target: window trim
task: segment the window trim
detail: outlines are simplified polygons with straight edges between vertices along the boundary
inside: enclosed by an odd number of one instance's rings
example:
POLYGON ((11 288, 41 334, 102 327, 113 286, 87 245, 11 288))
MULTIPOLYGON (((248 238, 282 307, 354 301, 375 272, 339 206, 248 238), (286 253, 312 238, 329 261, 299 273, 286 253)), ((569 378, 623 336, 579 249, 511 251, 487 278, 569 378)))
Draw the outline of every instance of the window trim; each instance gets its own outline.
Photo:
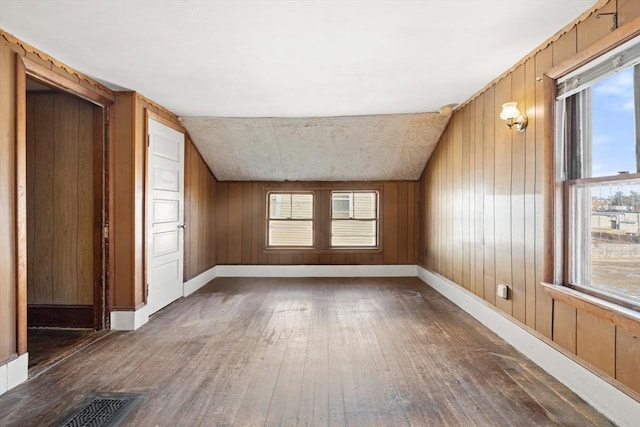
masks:
POLYGON ((374 255, 384 253, 384 212, 382 206, 384 195, 384 185, 378 181, 345 183, 341 182, 324 182, 286 184, 270 183, 260 188, 264 202, 261 205, 260 209, 263 220, 261 225, 262 229, 258 231, 260 240, 258 244, 260 252, 265 255, 281 254, 286 256, 293 255, 348 255, 361 254, 374 255), (341 192, 376 191, 378 195, 377 242, 377 247, 330 247, 331 219, 331 195, 332 191, 341 192), (268 193, 291 193, 293 192, 314 193, 314 246, 300 247, 268 246, 268 193))
POLYGON ((330 213, 328 235, 329 233, 329 248, 332 250, 356 249, 357 250, 373 250, 381 248, 380 239, 380 191, 373 189, 367 189, 347 190, 335 189, 330 191, 330 198, 329 211, 330 213), (375 245, 365 246, 333 245, 333 221, 375 221, 375 245), (375 216, 371 218, 358 219, 353 217, 355 215, 353 205, 355 193, 373 193, 376 197, 375 216), (333 218, 333 193, 346 193, 350 194, 349 201, 350 204, 349 209, 349 218, 333 218))
MULTIPOLYGON (((565 127, 563 121, 559 120, 558 110, 564 108, 564 100, 578 92, 561 93, 559 89, 560 85, 586 70, 593 64, 597 67, 630 48, 640 52, 640 29, 627 25, 618 34, 613 33, 602 39, 599 43, 556 66, 546 72, 543 79, 547 96, 546 104, 553 113, 546 116, 546 123, 556 130, 548 136, 553 138, 553 186, 549 216, 553 225, 547 238, 552 239, 547 246, 553 249, 552 254, 553 264, 548 271, 554 282, 561 285, 545 285, 555 287, 560 286, 573 292, 567 291, 569 295, 584 294, 586 298, 603 301, 604 304, 619 306, 621 310, 640 311, 640 305, 634 301, 578 284, 570 283, 571 221, 571 186, 595 183, 622 182, 640 178, 640 170, 636 173, 629 173, 624 175, 574 179, 569 175, 568 152, 566 145, 565 127)), ((624 67, 636 67, 634 74, 634 84, 640 83, 640 57, 624 62, 624 67)), ((636 94, 636 133, 640 127, 640 111, 638 111, 638 99, 640 95, 636 94)), ((580 299, 575 296, 569 296, 565 298, 580 299)), ((598 82, 595 81, 588 86, 592 86, 598 82)))
POLYGON ((266 200, 265 207, 266 211, 265 220, 265 248, 270 250, 291 249, 297 249, 306 250, 315 247, 316 243, 316 194, 312 191, 298 190, 286 191, 274 190, 265 192, 266 200), (294 245, 270 245, 270 225, 271 221, 285 221, 289 222, 294 221, 307 222, 311 221, 312 227, 312 240, 311 245, 300 246, 294 245), (311 218, 271 218, 271 201, 270 196, 273 194, 285 194, 287 195, 302 194, 312 195, 312 199, 311 218))

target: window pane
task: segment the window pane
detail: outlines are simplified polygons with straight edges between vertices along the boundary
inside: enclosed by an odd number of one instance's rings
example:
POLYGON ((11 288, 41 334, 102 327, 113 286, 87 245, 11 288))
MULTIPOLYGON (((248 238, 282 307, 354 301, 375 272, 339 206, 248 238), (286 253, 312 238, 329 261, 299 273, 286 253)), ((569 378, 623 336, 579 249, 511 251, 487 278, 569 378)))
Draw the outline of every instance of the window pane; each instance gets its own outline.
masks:
POLYGON ((636 156, 634 98, 633 67, 629 67, 601 81, 591 88, 592 132, 591 174, 586 176, 597 177, 617 175, 621 172, 637 173, 636 156))
POLYGON ((269 197, 270 209, 270 218, 275 219, 281 218, 286 219, 291 217, 291 194, 277 194, 271 193, 269 197))
POLYGON ((306 246, 313 246, 313 221, 293 221, 281 220, 273 221, 273 220, 269 222, 269 246, 289 246, 293 247, 306 246))
POLYGON ((571 282, 640 303, 640 179, 613 183, 601 183, 572 186, 572 234, 570 241, 572 255, 571 282))
POLYGON ((332 218, 337 219, 347 219, 351 217, 351 193, 344 193, 332 192, 332 218))
POLYGON ((353 197, 354 211, 353 217, 357 219, 375 219, 376 217, 377 204, 376 200, 377 193, 373 192, 369 192, 365 193, 354 193, 353 197))
POLYGON ((312 219, 313 215, 313 194, 295 193, 270 193, 269 198, 269 219, 312 219))
POLYGON ((354 247, 373 247, 377 246, 377 221, 365 220, 332 220, 332 231, 331 246, 354 247))
POLYGON ((297 194, 293 193, 291 197, 292 206, 291 209, 291 218, 296 219, 311 219, 313 216, 313 195, 309 194, 297 194))

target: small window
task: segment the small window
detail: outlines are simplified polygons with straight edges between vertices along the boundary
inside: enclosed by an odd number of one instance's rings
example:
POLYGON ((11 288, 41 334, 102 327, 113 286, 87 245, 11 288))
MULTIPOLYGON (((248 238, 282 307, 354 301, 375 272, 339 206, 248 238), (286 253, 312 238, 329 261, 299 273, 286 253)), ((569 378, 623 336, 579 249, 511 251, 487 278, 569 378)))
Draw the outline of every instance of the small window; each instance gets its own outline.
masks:
POLYGON ((313 246, 313 193, 284 193, 270 192, 268 195, 268 246, 273 247, 309 247, 313 246))
POLYGON ((560 80, 558 87, 558 140, 562 143, 558 153, 562 159, 558 175, 565 186, 564 207, 566 215, 565 234, 568 265, 565 281, 573 286, 635 305, 640 304, 640 145, 639 141, 640 71, 640 44, 636 44, 597 63, 560 80))
POLYGON ((331 247, 378 247, 378 193, 375 191, 360 191, 356 192, 340 191, 332 192, 332 203, 331 210, 332 214, 331 229, 331 247))

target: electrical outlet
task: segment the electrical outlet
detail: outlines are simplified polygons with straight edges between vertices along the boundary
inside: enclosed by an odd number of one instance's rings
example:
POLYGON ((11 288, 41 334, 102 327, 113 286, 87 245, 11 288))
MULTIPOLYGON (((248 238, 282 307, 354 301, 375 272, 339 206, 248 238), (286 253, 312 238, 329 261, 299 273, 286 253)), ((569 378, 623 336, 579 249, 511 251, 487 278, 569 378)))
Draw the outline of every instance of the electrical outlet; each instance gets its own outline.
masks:
POLYGON ((508 294, 508 285, 504 284, 498 284, 497 287, 497 296, 502 298, 504 299, 508 299, 509 295, 508 294))

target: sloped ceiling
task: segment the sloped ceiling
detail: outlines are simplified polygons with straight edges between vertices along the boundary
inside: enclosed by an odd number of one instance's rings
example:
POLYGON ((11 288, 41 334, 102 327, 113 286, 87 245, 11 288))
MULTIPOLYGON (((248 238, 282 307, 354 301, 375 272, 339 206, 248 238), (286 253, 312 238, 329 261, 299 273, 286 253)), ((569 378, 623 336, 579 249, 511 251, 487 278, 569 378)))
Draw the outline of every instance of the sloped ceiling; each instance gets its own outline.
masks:
POLYGON ((259 118, 255 119, 195 118, 182 118, 183 123, 195 141, 199 141, 198 147, 205 160, 216 173, 217 178, 221 180, 333 181, 338 180, 415 180, 419 178, 450 116, 448 112, 392 115, 316 118, 259 118))
POLYGON ((301 1, 89 0, 0 0, 0 27, 67 64, 114 87, 135 90, 181 116, 194 141, 218 179, 319 179, 346 180, 357 176, 369 179, 416 179, 416 165, 425 164, 431 151, 406 147, 425 147, 442 130, 443 118, 428 114, 409 117, 402 114, 437 112, 443 105, 461 103, 598 1, 594 0, 405 0, 390 1, 320 0, 301 1), (420 144, 407 140, 405 130, 417 126, 426 134, 420 144), (245 165, 248 157, 261 155, 259 167, 245 165), (376 116, 356 120, 353 116, 376 116))

